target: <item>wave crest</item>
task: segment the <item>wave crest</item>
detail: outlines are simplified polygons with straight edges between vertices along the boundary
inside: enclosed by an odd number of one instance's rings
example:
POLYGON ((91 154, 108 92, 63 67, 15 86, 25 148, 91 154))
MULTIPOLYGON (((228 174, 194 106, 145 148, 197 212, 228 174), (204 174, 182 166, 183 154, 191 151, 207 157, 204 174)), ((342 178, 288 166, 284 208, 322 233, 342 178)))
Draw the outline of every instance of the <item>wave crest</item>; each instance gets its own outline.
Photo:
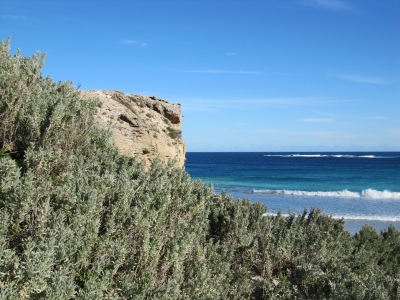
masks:
POLYGON ((400 199, 400 192, 393 192, 386 190, 382 191, 378 191, 373 189, 366 189, 361 192, 361 196, 363 197, 377 199, 392 199, 390 198, 400 199))
POLYGON ((353 192, 346 189, 341 191, 312 191, 290 190, 273 190, 269 189, 263 190, 259 190, 253 189, 252 191, 253 193, 264 194, 290 195, 295 196, 308 196, 331 197, 336 197, 359 198, 384 199, 400 199, 400 192, 393 192, 386 190, 382 191, 378 191, 373 189, 367 189, 362 191, 361 193, 357 192, 353 192))

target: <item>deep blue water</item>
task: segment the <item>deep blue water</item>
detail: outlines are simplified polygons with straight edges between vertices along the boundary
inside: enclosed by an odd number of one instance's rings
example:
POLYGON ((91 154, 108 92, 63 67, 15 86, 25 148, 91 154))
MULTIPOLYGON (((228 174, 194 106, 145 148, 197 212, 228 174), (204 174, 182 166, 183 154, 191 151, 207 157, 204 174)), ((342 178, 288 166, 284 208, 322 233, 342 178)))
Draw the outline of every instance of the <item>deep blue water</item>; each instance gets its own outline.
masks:
POLYGON ((247 198, 254 202, 261 202, 268 206, 268 213, 275 214, 280 211, 285 214, 291 212, 302 213, 305 208, 320 207, 323 212, 336 218, 346 218, 346 230, 354 233, 367 223, 373 226, 378 230, 386 229, 391 223, 400 230, 400 152, 373 152, 303 153, 293 152, 289 153, 247 152, 213 153, 203 152, 199 153, 187 152, 185 165, 186 171, 195 179, 200 178, 204 183, 213 184, 215 192, 219 193, 223 190, 236 198, 247 198))

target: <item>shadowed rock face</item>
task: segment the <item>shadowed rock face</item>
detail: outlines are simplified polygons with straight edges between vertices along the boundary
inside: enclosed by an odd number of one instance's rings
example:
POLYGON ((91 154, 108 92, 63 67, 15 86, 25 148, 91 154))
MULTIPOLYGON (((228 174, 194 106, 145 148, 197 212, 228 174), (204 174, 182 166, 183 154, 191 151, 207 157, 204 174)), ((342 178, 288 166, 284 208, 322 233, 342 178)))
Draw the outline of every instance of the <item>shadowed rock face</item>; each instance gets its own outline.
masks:
POLYGON ((161 161, 166 161, 171 158, 177 158, 177 167, 183 167, 185 159, 186 146, 181 137, 181 127, 182 117, 180 104, 172 104, 162 99, 152 96, 150 97, 132 94, 127 95, 119 91, 101 90, 91 90, 87 91, 81 91, 82 99, 96 98, 101 101, 96 113, 96 123, 100 128, 110 129, 113 133, 114 141, 122 154, 131 156, 136 155, 145 161, 147 168, 156 157, 160 157, 161 161))

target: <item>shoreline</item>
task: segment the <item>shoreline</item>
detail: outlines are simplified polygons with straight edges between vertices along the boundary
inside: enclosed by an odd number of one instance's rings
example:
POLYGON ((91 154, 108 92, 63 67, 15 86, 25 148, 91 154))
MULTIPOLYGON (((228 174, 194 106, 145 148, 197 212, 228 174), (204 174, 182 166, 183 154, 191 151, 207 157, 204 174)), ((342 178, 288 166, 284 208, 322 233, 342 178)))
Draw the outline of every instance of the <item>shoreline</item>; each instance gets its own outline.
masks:
MULTIPOLYGON (((348 219, 344 218, 345 221, 344 230, 349 232, 351 236, 353 236, 360 231, 363 226, 365 225, 369 225, 373 227, 376 231, 378 233, 389 228, 390 225, 393 225, 396 229, 400 231, 400 221, 389 221, 377 220, 355 219, 348 219)), ((278 214, 274 213, 268 213, 268 212, 262 216, 275 216, 278 214)), ((290 215, 286 214, 281 214, 285 217, 287 217, 290 215)), ((334 218, 337 219, 339 218, 334 218)))
POLYGON ((362 227, 363 226, 367 224, 370 225, 375 228, 378 234, 379 233, 384 230, 388 231, 387 230, 390 225, 392 225, 398 230, 400 230, 400 222, 381 221, 361 220, 348 219, 347 221, 345 218, 345 230, 349 232, 350 232, 351 236, 352 236, 360 231, 362 227))

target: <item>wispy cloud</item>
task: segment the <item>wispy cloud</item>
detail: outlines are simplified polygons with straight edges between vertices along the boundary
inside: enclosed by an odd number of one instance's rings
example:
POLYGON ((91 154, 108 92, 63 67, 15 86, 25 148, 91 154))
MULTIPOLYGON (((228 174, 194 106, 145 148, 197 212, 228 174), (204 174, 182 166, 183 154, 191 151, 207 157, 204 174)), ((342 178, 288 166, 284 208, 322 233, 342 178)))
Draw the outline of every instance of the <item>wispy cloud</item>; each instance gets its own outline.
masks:
POLYGON ((310 111, 319 115, 333 117, 338 117, 338 115, 329 113, 322 112, 320 111, 312 110, 310 111))
POLYGON ((351 134, 335 131, 316 131, 312 132, 306 132, 307 135, 309 135, 320 138, 331 138, 340 136, 342 138, 351 138, 352 136, 351 134))
POLYGON ((390 83, 386 80, 381 78, 375 77, 371 77, 359 75, 351 74, 327 74, 334 77, 342 79, 349 81, 360 83, 373 84, 382 85, 386 85, 390 83))
POLYGON ((333 0, 304 0, 300 1, 297 1, 298 4, 315 8, 319 9, 326 10, 341 12, 346 12, 351 11, 353 10, 351 6, 347 3, 345 1, 333 0))
POLYGON ((297 97, 287 98, 284 97, 280 98, 253 98, 231 99, 221 99, 199 98, 192 98, 176 99, 173 101, 183 103, 183 109, 187 110, 206 111, 217 111, 220 109, 247 109, 245 110, 259 109, 263 106, 274 107, 292 107, 299 106, 308 107, 317 107, 330 106, 341 103, 355 102, 359 100, 335 100, 316 97, 297 97))
POLYGON ((400 137, 400 128, 394 128, 396 129, 391 129, 387 130, 388 133, 394 135, 399 135, 400 137))
POLYGON ((258 131, 262 133, 271 134, 276 134, 281 135, 279 134, 296 135, 302 135, 303 133, 295 131, 290 130, 286 130, 271 128, 259 128, 258 131))
POLYGON ((26 16, 22 15, 16 15, 8 14, 4 14, 6 15, 1 15, 1 18, 13 20, 19 20, 26 19, 26 16))
POLYGON ((304 118, 306 119, 301 119, 302 122, 307 122, 324 123, 329 123, 334 121, 334 119, 332 118, 304 118))
POLYGON ((236 74, 255 75, 260 75, 265 74, 265 73, 257 71, 238 71, 220 70, 178 70, 178 72, 189 73, 199 73, 218 74, 236 74))
POLYGON ((279 105, 302 106, 323 106, 329 104, 349 102, 355 102, 352 100, 333 100, 317 97, 290 97, 286 98, 283 97, 279 98, 271 98, 249 99, 225 100, 219 102, 235 103, 254 104, 279 105))
POLYGON ((371 117, 366 117, 367 119, 374 120, 383 120, 388 119, 386 117, 378 116, 369 116, 371 117))
POLYGON ((229 52, 225 55, 228 56, 235 56, 238 54, 234 52, 229 52))
POLYGON ((143 47, 147 46, 148 44, 146 43, 134 40, 130 40, 129 39, 125 40, 119 40, 118 42, 119 44, 128 45, 135 45, 143 47))
POLYGON ((350 138, 351 136, 350 134, 342 132, 336 131, 305 131, 287 130, 283 130, 271 128, 259 128, 258 130, 259 132, 268 134, 273 135, 283 135, 300 136, 311 136, 320 138, 324 138, 341 137, 350 138))

